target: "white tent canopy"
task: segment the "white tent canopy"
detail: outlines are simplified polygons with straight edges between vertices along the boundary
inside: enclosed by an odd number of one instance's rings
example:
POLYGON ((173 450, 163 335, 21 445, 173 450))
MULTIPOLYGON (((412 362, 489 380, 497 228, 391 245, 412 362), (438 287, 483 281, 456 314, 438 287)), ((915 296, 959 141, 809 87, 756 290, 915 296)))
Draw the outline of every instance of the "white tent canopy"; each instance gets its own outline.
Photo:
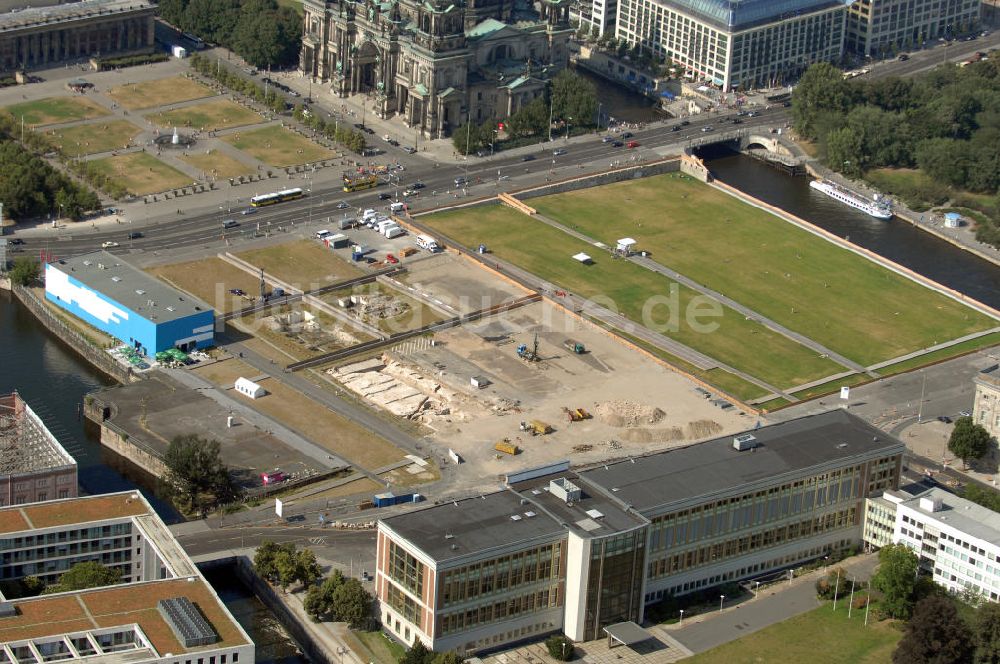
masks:
POLYGON ((572 258, 582 263, 587 264, 592 262, 592 258, 586 253, 580 252, 580 253, 573 255, 572 258))
POLYGON ((625 237, 627 238, 622 238, 617 241, 617 251, 624 253, 631 253, 634 247, 637 243, 637 241, 630 237, 625 237))
POLYGON ((255 399, 266 395, 266 390, 258 384, 243 377, 239 377, 235 382, 234 387, 236 391, 252 399, 255 399))

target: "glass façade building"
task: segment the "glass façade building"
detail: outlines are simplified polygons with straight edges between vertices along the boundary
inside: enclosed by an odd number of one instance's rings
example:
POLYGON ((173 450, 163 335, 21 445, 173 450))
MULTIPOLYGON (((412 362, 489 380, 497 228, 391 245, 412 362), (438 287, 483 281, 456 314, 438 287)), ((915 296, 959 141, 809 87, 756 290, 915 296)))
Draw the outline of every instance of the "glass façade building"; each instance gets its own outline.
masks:
POLYGON ((659 56, 664 56, 685 69, 691 78, 711 81, 726 91, 777 84, 796 76, 813 62, 839 60, 844 45, 845 23, 848 2, 841 0, 619 0, 616 27, 618 37, 632 44, 639 43, 659 56))
POLYGON ((643 619, 643 607, 669 594, 680 595, 723 583, 763 576, 861 543, 865 499, 897 487, 904 445, 845 411, 837 410, 643 457, 572 471, 567 462, 507 475, 503 491, 443 504, 379 521, 376 586, 384 628, 408 645, 418 638, 435 650, 486 651, 560 630, 575 641, 601 638, 606 625, 643 619))

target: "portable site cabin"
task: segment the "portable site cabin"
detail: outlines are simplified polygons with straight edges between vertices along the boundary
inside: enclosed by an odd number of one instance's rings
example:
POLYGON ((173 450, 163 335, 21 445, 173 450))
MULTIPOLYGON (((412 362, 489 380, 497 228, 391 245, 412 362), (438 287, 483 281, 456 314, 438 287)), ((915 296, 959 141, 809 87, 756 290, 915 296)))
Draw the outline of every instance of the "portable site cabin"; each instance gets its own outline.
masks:
POLYGON ((244 377, 239 377, 235 382, 234 387, 237 392, 246 396, 252 399, 256 399, 265 396, 267 392, 262 386, 244 377))
POLYGON ((581 252, 572 256, 573 259, 583 264, 588 265, 592 263, 592 258, 588 254, 581 252))

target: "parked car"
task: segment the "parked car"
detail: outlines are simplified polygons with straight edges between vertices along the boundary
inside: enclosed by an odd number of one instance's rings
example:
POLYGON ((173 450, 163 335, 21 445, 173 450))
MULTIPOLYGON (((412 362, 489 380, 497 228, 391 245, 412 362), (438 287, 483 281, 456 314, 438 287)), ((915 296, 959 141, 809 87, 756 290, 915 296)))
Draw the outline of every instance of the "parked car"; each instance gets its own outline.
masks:
POLYGON ((702 126, 701 131, 703 133, 707 133, 712 131, 713 127, 709 125, 707 125, 703 127, 702 126))
POLYGON ((623 142, 619 140, 615 140, 612 144, 613 147, 619 148, 624 146, 623 142))
POLYGON ((670 131, 673 132, 677 132, 681 131, 681 127, 679 125, 675 125, 671 127, 670 131))
POLYGON ((343 201, 342 201, 337 204, 336 208, 339 209, 347 209, 351 207, 347 202, 343 201))
POLYGON ((687 126, 691 123, 687 120, 682 120, 680 123, 681 126, 687 126))
POLYGON ((944 416, 940 416, 936 418, 939 421, 946 424, 950 424, 952 421, 950 417, 944 416))
POLYGON ((640 142, 632 140, 634 141, 629 141, 627 144, 627 148, 630 149, 636 148, 640 146, 640 142))
POLYGON ((731 121, 733 125, 742 124, 742 119, 738 118, 733 118, 731 121))
POLYGON ((560 156, 565 155, 567 154, 567 150, 563 149, 557 149, 552 152, 553 156, 560 156))
POLYGON ((128 240, 138 239, 143 237, 143 233, 141 232, 136 231, 128 233, 127 238, 128 240))
POLYGON ((24 240, 19 238, 13 238, 8 240, 9 245, 22 245, 24 244, 24 240))
POLYGON ((403 146, 403 150, 409 154, 413 154, 417 152, 416 148, 412 146, 403 146))
POLYGON ((101 247, 106 249, 107 248, 111 248, 120 246, 119 245, 119 243, 114 241, 106 241, 102 243, 101 247))
POLYGON ((609 143, 613 141, 614 139, 611 135, 606 135, 601 139, 603 143, 609 143))
POLYGON ((621 132, 620 137, 623 139, 629 139, 633 137, 635 135, 632 133, 627 131, 622 133, 621 132))
POLYGON ((526 154, 521 157, 521 162, 526 162, 535 160, 535 156, 531 154, 526 154))
POLYGON ((247 215, 254 214, 258 212, 258 209, 253 207, 249 207, 241 211, 242 216, 243 215, 247 215))
POLYGON ((411 188, 413 190, 419 190, 425 188, 425 184, 419 181, 412 183, 411 188))
POLYGON ((386 260, 385 258, 386 263, 391 264, 398 264, 399 262, 398 258, 397 258, 392 254, 390 253, 386 255, 386 260))
POLYGON ((381 200, 388 200, 392 198, 392 195, 386 192, 383 192, 378 195, 378 199, 381 200))
POLYGON ((958 412, 961 417, 971 417, 972 413, 970 411, 966 410, 963 410, 958 412))
POLYGON ((229 290, 229 293, 236 296, 243 296, 246 294, 244 290, 238 288, 234 288, 229 290))

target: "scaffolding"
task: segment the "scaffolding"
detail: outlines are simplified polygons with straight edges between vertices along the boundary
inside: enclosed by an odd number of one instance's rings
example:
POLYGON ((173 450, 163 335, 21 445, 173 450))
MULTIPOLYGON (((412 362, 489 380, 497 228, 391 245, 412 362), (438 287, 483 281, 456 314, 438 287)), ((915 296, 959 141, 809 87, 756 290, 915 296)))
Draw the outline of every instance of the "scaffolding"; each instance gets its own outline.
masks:
POLYGON ((0 396, 0 475, 18 475, 75 465, 75 461, 50 432, 38 417, 20 397, 17 392, 0 396))

